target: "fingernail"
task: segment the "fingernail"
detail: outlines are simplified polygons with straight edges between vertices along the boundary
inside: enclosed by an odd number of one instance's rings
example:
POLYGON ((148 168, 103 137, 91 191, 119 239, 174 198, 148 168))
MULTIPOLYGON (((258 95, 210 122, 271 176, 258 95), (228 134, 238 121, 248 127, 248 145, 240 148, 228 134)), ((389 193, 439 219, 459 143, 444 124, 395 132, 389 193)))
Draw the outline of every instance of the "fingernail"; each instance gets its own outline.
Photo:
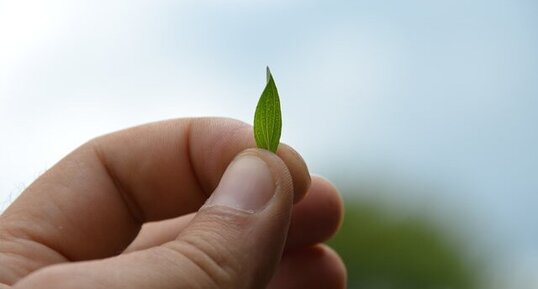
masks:
POLYGON ((219 184, 204 206, 214 206, 216 205, 229 207, 240 210, 254 212, 261 210, 272 197, 275 190, 275 186, 272 175, 266 162, 259 158, 253 155, 242 155, 233 161, 226 170, 219 184))

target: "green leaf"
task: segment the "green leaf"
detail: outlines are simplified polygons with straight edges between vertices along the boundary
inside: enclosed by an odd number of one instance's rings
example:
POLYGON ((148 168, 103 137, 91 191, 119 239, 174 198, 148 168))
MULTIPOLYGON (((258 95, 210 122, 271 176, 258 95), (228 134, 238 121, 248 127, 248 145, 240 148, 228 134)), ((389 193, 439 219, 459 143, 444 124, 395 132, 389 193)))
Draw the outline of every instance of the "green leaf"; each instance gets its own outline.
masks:
POLYGON ((275 153, 280 142, 281 130, 282 124, 280 104, 277 88, 268 66, 267 68, 267 83, 261 95, 256 108, 254 119, 254 135, 258 148, 266 149, 275 153))

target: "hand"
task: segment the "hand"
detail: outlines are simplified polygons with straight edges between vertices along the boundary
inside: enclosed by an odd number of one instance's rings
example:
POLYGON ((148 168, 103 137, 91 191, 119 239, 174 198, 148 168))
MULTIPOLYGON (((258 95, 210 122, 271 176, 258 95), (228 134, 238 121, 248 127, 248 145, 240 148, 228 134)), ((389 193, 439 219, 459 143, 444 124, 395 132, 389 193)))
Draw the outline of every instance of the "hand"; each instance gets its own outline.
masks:
POLYGON ((329 238, 338 229, 342 214, 342 203, 336 189, 324 179, 310 176, 302 158, 288 146, 280 145, 277 155, 258 149, 246 149, 254 146, 251 126, 225 118, 172 120, 140 126, 97 138, 85 144, 67 156, 33 183, 0 217, 0 288, 90 288, 94 289, 189 288, 345 288, 345 269, 338 255, 320 243, 329 238))

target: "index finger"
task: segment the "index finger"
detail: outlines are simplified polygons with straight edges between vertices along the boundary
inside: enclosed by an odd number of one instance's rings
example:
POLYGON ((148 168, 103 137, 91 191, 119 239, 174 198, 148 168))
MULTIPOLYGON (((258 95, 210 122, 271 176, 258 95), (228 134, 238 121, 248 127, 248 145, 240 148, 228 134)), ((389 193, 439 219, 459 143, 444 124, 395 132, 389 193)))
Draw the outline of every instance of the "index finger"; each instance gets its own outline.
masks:
MULTIPOLYGON (((251 126, 235 120, 216 118, 200 118, 163 121, 132 128, 97 138, 85 144, 67 156, 33 183, 1 216, 0 237, 21 244, 27 241, 24 246, 10 246, 8 242, 0 241, 0 258, 5 267, 11 259, 1 252, 12 250, 11 255, 26 257, 36 267, 62 260, 80 260, 100 258, 118 254, 131 242, 144 222, 169 218, 196 211, 215 188, 226 167, 238 152, 255 145, 251 126)), ((284 160, 292 175, 296 200, 307 191, 310 179, 306 166, 299 155, 287 146, 281 145, 277 153, 284 160)), ((36 268, 29 268, 25 271, 32 271, 36 268)))

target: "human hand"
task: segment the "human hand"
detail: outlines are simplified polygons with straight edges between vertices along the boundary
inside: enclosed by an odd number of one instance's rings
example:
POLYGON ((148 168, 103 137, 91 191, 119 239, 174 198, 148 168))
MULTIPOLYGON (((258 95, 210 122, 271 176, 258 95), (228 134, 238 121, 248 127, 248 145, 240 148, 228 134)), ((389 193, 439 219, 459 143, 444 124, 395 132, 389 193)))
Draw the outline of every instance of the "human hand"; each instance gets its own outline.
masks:
POLYGON ((342 214, 342 203, 336 189, 324 179, 310 176, 302 158, 288 146, 280 145, 276 155, 259 149, 246 149, 254 146, 251 126, 228 119, 204 118, 172 120, 144 125, 96 138, 78 148, 40 177, 0 216, 0 289, 60 288, 127 288, 131 289, 154 288, 307 288, 345 288, 345 269, 338 255, 321 243, 330 237, 338 228, 342 214))

